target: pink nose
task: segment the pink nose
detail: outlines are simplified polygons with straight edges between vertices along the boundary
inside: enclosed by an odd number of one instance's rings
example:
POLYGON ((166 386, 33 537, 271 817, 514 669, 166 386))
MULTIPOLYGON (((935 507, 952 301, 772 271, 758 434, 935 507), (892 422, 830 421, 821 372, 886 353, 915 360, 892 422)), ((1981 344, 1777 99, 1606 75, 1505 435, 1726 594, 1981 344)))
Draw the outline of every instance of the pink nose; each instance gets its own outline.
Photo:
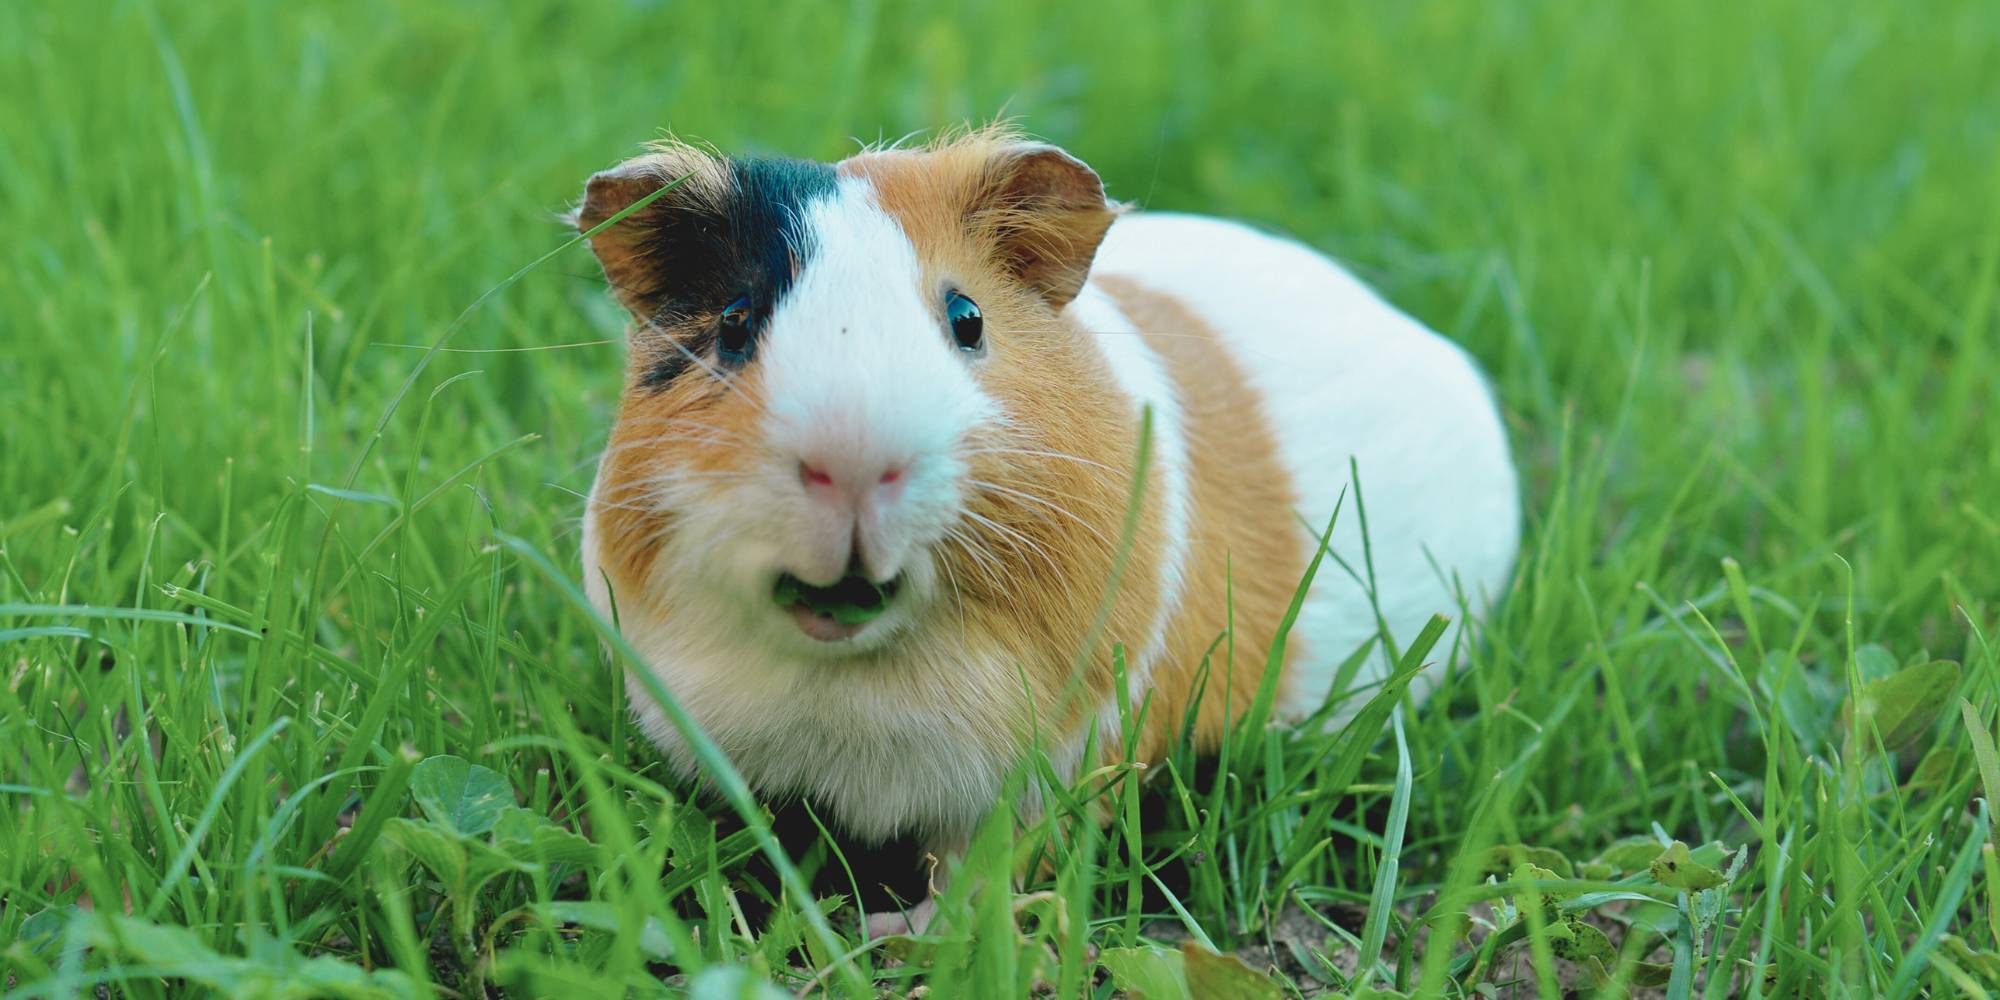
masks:
POLYGON ((904 476, 904 470, 898 466, 863 471, 857 467, 844 467, 804 460, 799 463, 800 476, 808 494, 833 502, 854 503, 864 492, 874 488, 894 487, 900 484, 904 476))

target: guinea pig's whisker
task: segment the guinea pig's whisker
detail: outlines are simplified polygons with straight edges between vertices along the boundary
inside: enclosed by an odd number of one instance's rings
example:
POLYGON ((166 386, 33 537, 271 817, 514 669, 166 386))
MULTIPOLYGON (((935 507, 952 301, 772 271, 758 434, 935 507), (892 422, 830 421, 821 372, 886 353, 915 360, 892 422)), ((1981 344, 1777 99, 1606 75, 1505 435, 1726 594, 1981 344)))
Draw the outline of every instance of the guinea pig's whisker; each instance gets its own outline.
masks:
MULTIPOLYGON (((737 446, 743 443, 740 438, 733 437, 721 432, 710 432, 706 433, 678 433, 672 436, 677 442, 716 446, 737 446)), ((620 449, 650 449, 658 446, 658 441, 638 441, 625 443, 620 449)))
POLYGON ((956 547, 967 554, 969 561, 965 564, 971 575, 974 592, 989 599, 1006 592, 1005 586, 997 571, 987 564, 986 560, 978 558, 977 546, 969 542, 959 541, 956 547))
POLYGON ((600 510, 625 510, 640 513, 658 513, 661 509, 656 505, 647 502, 651 491, 642 491, 626 498, 614 501, 604 497, 585 494, 559 484, 544 482, 545 485, 586 501, 591 509, 600 510))
POLYGON ((657 484, 631 497, 621 498, 621 502, 640 504, 645 509, 660 512, 699 506, 714 502, 711 495, 716 487, 729 485, 737 480, 726 478, 696 478, 678 479, 657 484))
POLYGON ((626 503, 595 500, 590 503, 592 508, 599 511, 610 510, 618 510, 644 514, 655 514, 660 512, 658 507, 626 503))
POLYGON ((1110 472, 1117 472, 1111 466, 1078 456, 1062 452, 1003 447, 984 447, 967 450, 962 454, 969 455, 1004 455, 1028 457, 1050 458, 1068 461, 1110 472))
POLYGON ((1009 593, 1015 576, 1007 572, 1007 567, 990 543, 973 532, 968 531, 966 535, 968 552, 976 558, 982 575, 990 589, 991 596, 1009 593))
MULTIPOLYGON (((632 452, 638 456, 637 461, 644 462, 646 458, 655 454, 660 445, 660 440, 623 442, 603 452, 601 461, 607 465, 632 452)), ((703 449, 727 448, 747 450, 750 446, 745 442, 726 438, 692 434, 676 436, 675 441, 683 445, 690 445, 703 449)))
POLYGON ((971 561, 970 567, 978 572, 980 580, 989 587, 992 593, 1005 593, 1004 569, 984 544, 965 531, 962 526, 955 526, 947 532, 947 537, 959 551, 963 552, 971 561))
MULTIPOLYGON (((1028 490, 1030 496, 1046 501, 1055 500, 1068 501, 1078 508, 1092 513, 1118 517, 1123 517, 1124 503, 1107 503, 1101 499, 1080 496, 1074 493, 1051 488, 1041 481, 1012 477, 1001 477, 989 482, 990 485, 1028 490)), ((1125 491, 1121 483, 1120 496, 1125 491)))
POLYGON ((760 392, 745 387, 751 383, 742 383, 735 374, 724 371, 690 349, 657 321, 657 315, 643 321, 644 328, 660 337, 666 344, 686 358, 691 363, 718 381, 738 392, 760 414, 766 411, 767 405, 760 392))
POLYGON ((676 473, 670 482, 651 492, 662 497, 672 494, 685 487, 737 483, 747 481, 755 478, 752 474, 735 472, 704 472, 700 473, 676 473))
POLYGON ((615 500, 583 493, 558 483, 546 482, 543 485, 586 501, 592 510, 621 510, 647 514, 663 514, 674 506, 666 501, 684 499, 678 495, 688 486, 721 482, 731 482, 752 478, 749 473, 714 472, 710 473, 675 474, 670 481, 653 485, 643 489, 620 491, 620 499, 615 500))
POLYGON ((968 479, 970 485, 1031 503, 1068 518, 1079 526, 1083 528, 1108 547, 1114 544, 1102 531, 1085 519, 1058 503, 1030 493, 982 480, 968 479))
POLYGON ((944 530, 945 538, 961 549, 968 550, 969 554, 971 549, 984 548, 964 523, 955 523, 944 530))
POLYGON ((595 502, 595 499, 588 494, 576 490, 572 488, 558 483, 545 481, 542 485, 583 500, 595 502))
POLYGON ((980 569, 987 577, 988 581, 997 587, 1001 586, 1004 575, 1004 567, 997 556, 987 544, 974 533, 960 529, 956 537, 967 554, 978 562, 980 569))
MULTIPOLYGON (((622 443, 603 452, 603 460, 608 461, 631 452, 650 454, 657 450, 659 441, 633 441, 622 443)), ((685 437, 679 437, 675 440, 696 444, 734 444, 723 440, 690 435, 685 437)))
POLYGON ((640 290, 634 289, 623 284, 608 276, 597 276, 586 274, 577 274, 569 272, 560 272, 567 276, 600 282, 607 287, 625 293, 636 298, 643 294, 640 290))
POLYGON ((1061 571, 1060 567, 1046 548, 1017 529, 1004 525, 974 511, 965 510, 965 516, 982 525, 1001 537, 1002 541, 1010 548, 1027 555, 1039 556, 1050 568, 1052 572, 1060 575, 1061 571))
POLYGON ((591 468, 601 463, 604 450, 600 449, 599 451, 589 454, 573 463, 563 470, 563 476, 571 476, 591 468))
MULTIPOLYGON (((741 433, 733 429, 685 417, 659 416, 648 416, 631 419, 629 423, 638 427, 685 428, 704 430, 739 441, 746 440, 741 433)), ((653 442, 637 442, 647 444, 653 442)))
POLYGON ((951 567, 950 560, 937 560, 949 586, 955 611, 959 620, 959 629, 958 633, 961 637, 966 634, 965 619, 965 601, 962 589, 958 581, 956 571, 951 567))
POLYGON ((1020 425, 1003 414, 966 437, 968 453, 1016 453, 1041 457, 1050 457, 1088 464, 1115 471, 1112 467, 1086 459, 1072 453, 1048 448, 1043 437, 1031 429, 1020 425))
POLYGON ((657 321, 656 317, 649 317, 641 322, 645 330, 656 335, 669 346, 687 358, 691 363, 719 381, 728 384, 733 384, 735 380, 733 375, 725 372, 713 365, 696 353, 690 350, 675 336, 657 321))
POLYGON ((667 344, 685 357, 694 365, 716 379, 726 384, 733 383, 735 377, 711 365, 708 361, 689 349, 677 339, 663 331, 656 331, 667 344))
POLYGON ((754 470, 730 469, 697 470, 676 469, 671 471, 659 473, 658 478, 666 482, 730 480, 755 478, 757 474, 754 470))

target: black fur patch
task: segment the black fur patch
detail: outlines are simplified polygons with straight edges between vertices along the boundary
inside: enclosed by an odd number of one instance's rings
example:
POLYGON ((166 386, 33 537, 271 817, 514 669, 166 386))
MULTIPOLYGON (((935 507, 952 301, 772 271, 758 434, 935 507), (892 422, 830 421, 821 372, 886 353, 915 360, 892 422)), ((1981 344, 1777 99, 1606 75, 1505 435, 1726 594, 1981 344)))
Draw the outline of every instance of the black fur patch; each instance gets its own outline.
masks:
POLYGON ((811 201, 834 196, 837 175, 829 164, 792 159, 754 158, 730 161, 731 187, 726 204, 718 208, 680 203, 655 205, 652 231, 642 249, 652 273, 646 289, 652 323, 663 330, 681 329, 678 350, 669 345, 658 351, 642 382, 651 389, 664 386, 692 366, 690 355, 706 358, 712 354, 716 335, 715 316, 739 298, 747 298, 759 333, 813 251, 809 234, 802 230, 803 208, 811 201))

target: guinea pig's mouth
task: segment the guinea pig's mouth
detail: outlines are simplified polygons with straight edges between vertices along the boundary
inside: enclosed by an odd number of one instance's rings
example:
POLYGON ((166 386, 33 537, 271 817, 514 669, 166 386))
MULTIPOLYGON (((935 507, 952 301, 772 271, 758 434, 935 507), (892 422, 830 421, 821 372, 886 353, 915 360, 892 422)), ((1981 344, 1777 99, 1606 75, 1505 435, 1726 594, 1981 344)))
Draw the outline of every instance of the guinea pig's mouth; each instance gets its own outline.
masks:
POLYGON ((818 641, 834 642, 852 638, 885 612, 900 587, 901 576, 879 584, 857 574, 849 574, 830 586, 822 587, 812 586, 787 573, 779 577, 773 592, 773 601, 789 612, 801 630, 818 641))

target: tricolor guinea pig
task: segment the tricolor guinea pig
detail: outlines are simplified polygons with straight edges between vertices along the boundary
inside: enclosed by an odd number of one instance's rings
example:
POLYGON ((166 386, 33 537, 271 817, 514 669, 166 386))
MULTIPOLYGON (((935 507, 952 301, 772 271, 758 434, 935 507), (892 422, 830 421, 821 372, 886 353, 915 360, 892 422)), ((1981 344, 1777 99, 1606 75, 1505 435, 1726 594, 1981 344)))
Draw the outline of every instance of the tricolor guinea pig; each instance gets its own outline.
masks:
MULTIPOLYGON (((1077 768, 1090 733, 1112 753, 1150 761, 1166 755, 1192 715, 1194 741, 1212 748, 1254 700, 1271 645, 1337 503, 1349 496, 1328 546, 1353 572, 1328 561, 1307 593, 1277 669, 1278 715, 1301 720, 1327 705, 1338 667, 1378 634, 1377 608, 1393 636, 1411 639, 1433 614, 1482 609, 1505 586, 1518 545, 1517 481, 1495 404, 1473 360, 1311 249, 1237 223, 1190 215, 1124 211, 1085 164, 1060 149, 989 128, 912 149, 868 150, 838 163, 728 158, 672 141, 591 178, 574 221, 586 232, 651 195, 656 198, 589 239, 617 298, 634 319, 623 396, 585 515, 582 552, 588 592, 761 796, 808 800, 857 838, 910 836, 946 860, 959 853, 1037 737, 1058 767, 1077 768), (1122 651, 1131 706, 1146 705, 1136 746, 1121 747, 1113 649, 1122 651), (1359 469, 1377 593, 1367 594, 1349 461, 1359 469)), ((677 767, 692 773, 696 762, 648 697, 633 699, 643 726, 677 767)), ((1380 680, 1388 661, 1374 652, 1349 688, 1380 680)))

